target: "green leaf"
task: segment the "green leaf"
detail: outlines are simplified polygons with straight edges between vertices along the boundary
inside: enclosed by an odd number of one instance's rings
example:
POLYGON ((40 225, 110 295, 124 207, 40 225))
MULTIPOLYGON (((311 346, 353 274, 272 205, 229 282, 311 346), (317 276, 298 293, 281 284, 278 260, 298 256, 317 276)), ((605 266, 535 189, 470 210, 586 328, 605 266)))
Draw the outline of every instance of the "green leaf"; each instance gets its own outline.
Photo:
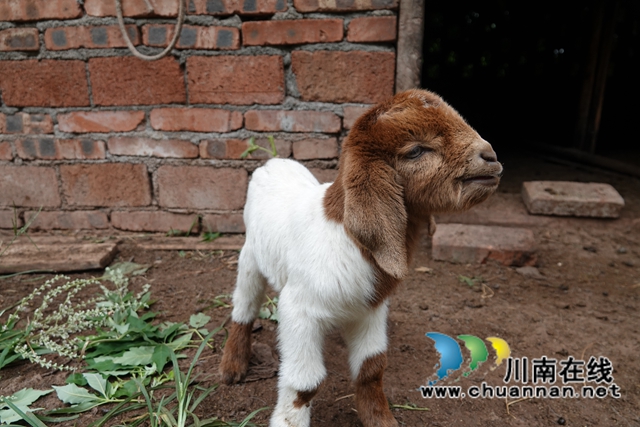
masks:
POLYGON ((17 405, 9 398, 0 397, 0 402, 2 402, 3 406, 9 406, 8 410, 0 411, 0 422, 4 424, 8 424, 15 421, 24 420, 34 427, 46 427, 32 412, 42 409, 42 408, 33 409, 26 406, 17 405))
POLYGON ((122 356, 113 358, 113 362, 125 366, 144 366, 152 363, 152 356, 156 346, 141 346, 139 347, 133 347, 128 350, 124 352, 122 356))
POLYGON ((171 350, 167 345, 159 345, 155 347, 152 357, 152 360, 155 364, 158 372, 162 372, 166 364, 170 358, 171 350))
POLYGON ((186 347, 190 342, 192 338, 193 333, 189 333, 187 334, 181 335, 181 336, 173 341, 171 342, 165 344, 174 351, 177 351, 186 347))
POLYGON ((267 307, 263 306, 260 309, 258 316, 259 318, 264 319, 269 319, 271 316, 271 312, 267 307))
MULTIPOLYGON (((6 399, 10 401, 17 406, 23 406, 25 407, 33 403, 41 397, 52 392, 54 390, 37 390, 30 388, 25 388, 15 393, 11 396, 6 399)), ((5 404, 0 404, 0 409, 8 406, 5 399, 4 403, 5 404)))
POLYGON ((109 267, 109 271, 104 274, 103 279, 113 281, 113 280, 118 272, 125 276, 130 275, 140 275, 145 273, 150 267, 149 265, 143 265, 131 262, 120 262, 113 265, 109 267))
POLYGON ((191 315, 190 318, 189 323, 192 328, 200 328, 204 326, 210 321, 211 317, 203 313, 196 313, 198 314, 191 315))
POLYGON ((83 386, 87 385, 87 380, 82 374, 78 373, 73 373, 66 378, 65 382, 68 384, 75 384, 79 386, 83 386))
POLYGON ((109 399, 109 386, 107 381, 101 374, 97 373, 84 373, 83 375, 87 382, 89 386, 100 393, 104 398, 109 399))
POLYGON ((85 389, 78 386, 74 384, 69 384, 65 386, 53 386, 57 394, 59 399, 65 403, 72 404, 72 405, 85 403, 90 402, 95 402, 96 400, 100 400, 98 396, 90 393, 85 389))

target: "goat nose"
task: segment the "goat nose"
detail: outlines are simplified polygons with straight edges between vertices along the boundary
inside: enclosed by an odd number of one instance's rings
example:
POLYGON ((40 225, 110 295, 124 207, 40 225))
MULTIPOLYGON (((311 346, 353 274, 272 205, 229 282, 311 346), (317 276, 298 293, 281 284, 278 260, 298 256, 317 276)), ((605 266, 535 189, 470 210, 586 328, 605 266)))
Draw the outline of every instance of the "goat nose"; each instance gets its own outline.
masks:
POLYGON ((492 150, 485 150, 480 153, 480 157, 487 162, 491 163, 492 162, 497 162, 497 157, 494 151, 492 150))

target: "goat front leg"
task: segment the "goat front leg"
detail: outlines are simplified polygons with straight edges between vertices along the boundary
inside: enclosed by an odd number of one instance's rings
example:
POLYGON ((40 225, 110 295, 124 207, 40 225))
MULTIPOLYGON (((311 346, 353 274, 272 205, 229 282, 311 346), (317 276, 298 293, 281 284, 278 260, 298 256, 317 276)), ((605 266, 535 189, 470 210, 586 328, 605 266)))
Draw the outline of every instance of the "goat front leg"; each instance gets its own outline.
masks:
POLYGON ((279 319, 278 336, 281 362, 279 371, 278 394, 278 401, 270 422, 270 427, 310 427, 311 401, 327 373, 323 362, 322 350, 324 335, 324 329, 321 321, 310 317, 306 310, 309 306, 308 296, 296 294, 286 284, 279 297, 278 310, 279 319))
POLYGON ((388 307, 386 301, 366 315, 355 321, 346 327, 343 334, 349 349, 349 359, 351 371, 355 385, 355 402, 359 417, 364 427, 397 427, 398 423, 391 413, 387 399, 383 391, 383 375, 387 360, 386 354, 387 344, 387 336, 386 327, 388 307))
POLYGON ((232 323, 220 365, 220 372, 224 383, 229 385, 238 382, 244 378, 247 372, 251 353, 251 335, 253 323, 259 312, 260 307, 265 297, 266 281, 258 269, 251 248, 245 245, 240 254, 238 264, 238 274, 236 286, 233 297, 232 323))

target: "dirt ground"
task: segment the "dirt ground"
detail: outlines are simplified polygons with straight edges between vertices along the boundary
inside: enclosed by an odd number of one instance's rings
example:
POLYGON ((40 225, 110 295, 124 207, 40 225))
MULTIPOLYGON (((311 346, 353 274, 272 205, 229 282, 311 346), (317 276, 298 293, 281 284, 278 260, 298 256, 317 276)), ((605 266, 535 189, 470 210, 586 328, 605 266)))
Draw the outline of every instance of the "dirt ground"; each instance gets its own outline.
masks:
MULTIPOLYGON (((425 406, 429 411, 392 410, 401 426, 640 426, 640 342, 640 179, 555 163, 525 155, 501 158, 506 170, 500 193, 519 193, 522 181, 536 179, 558 179, 612 183, 627 201, 620 220, 556 219, 542 226, 532 226, 538 245, 538 268, 541 278, 521 274, 514 268, 495 264, 477 265, 456 265, 431 259, 429 237, 423 236, 408 278, 392 297, 390 305, 388 367, 385 373, 385 392, 391 404, 425 406), (612 364, 614 381, 620 388, 621 398, 533 398, 507 405, 504 398, 423 399, 418 388, 434 375, 439 356, 426 333, 432 330, 452 336, 467 334, 484 338, 496 335, 509 343, 513 357, 565 359, 569 356, 586 361, 592 356, 606 356, 612 364), (473 286, 460 282, 460 276, 484 278, 473 286), (413 271, 419 267, 430 267, 430 273, 413 271)), ((154 266, 143 276, 132 280, 134 290, 149 282, 161 320, 187 321, 190 315, 201 310, 212 316, 211 327, 220 324, 230 313, 230 308, 211 308, 215 296, 232 293, 235 278, 234 263, 237 252, 218 253, 165 251, 144 251, 138 248, 133 237, 124 239, 117 260, 129 260, 154 266)), ((253 340, 255 353, 248 380, 236 386, 222 386, 200 405, 202 415, 239 420, 255 409, 275 406, 277 391, 275 347, 276 323, 259 319, 254 326, 253 340)), ((353 388, 348 370, 346 348, 337 332, 327 336, 325 354, 328 375, 314 401, 312 421, 313 426, 360 426, 354 407, 353 388)), ((2 371, 0 394, 13 392, 23 387, 45 387, 63 383, 65 374, 53 374, 23 362, 2 371)), ((489 360, 466 378, 455 373, 441 384, 468 386, 481 384, 504 385, 505 364, 492 371, 494 352, 490 350, 489 360)), ((8 306, 51 276, 35 275, 0 281, 0 307, 8 306)), ((204 373, 217 373, 222 336, 216 338, 217 351, 206 351, 199 366, 204 373)), ((83 426, 100 414, 101 409, 85 416, 72 425, 83 426)), ((270 410, 260 413, 254 421, 267 425, 270 410)), ((44 398, 45 406, 56 404, 55 397, 44 398)))

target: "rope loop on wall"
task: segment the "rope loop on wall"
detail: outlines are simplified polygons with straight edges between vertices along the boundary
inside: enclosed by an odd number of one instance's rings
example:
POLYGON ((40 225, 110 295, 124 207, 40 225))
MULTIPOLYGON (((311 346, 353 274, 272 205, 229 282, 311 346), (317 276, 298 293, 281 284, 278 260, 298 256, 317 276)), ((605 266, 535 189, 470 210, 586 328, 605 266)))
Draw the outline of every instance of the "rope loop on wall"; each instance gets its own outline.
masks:
MULTIPOLYGON (((137 58, 148 61, 152 61, 160 59, 166 56, 175 46, 179 38, 185 17, 185 0, 178 0, 178 16, 173 37, 166 49, 155 55, 145 55, 139 52, 132 42, 126 30, 122 8, 122 0, 115 0, 116 4, 116 10, 118 22, 120 29, 126 44, 129 49, 137 58)), ((148 6, 151 6, 148 0, 145 0, 148 6)))

